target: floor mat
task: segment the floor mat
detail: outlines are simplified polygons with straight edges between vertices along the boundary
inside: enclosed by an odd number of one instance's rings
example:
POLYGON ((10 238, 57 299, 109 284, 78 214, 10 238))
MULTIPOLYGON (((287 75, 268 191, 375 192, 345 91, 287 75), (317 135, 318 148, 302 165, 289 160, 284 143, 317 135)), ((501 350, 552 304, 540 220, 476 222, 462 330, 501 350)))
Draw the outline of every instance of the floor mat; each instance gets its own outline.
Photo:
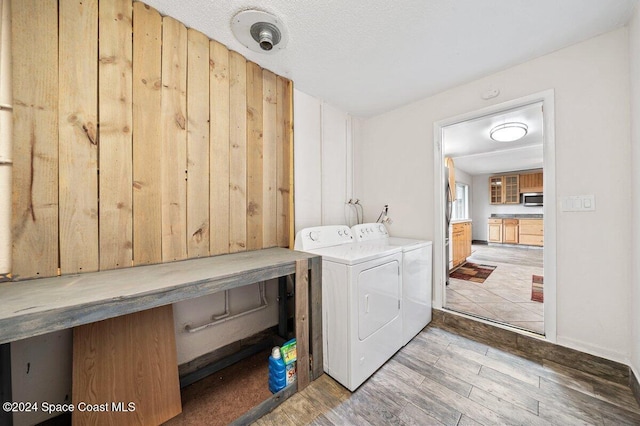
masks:
POLYGON ((477 264, 469 262, 465 262, 462 266, 453 271, 448 275, 452 278, 460 279, 470 281, 477 283, 483 283, 496 268, 496 266, 489 265, 477 264))
POLYGON ((268 358, 271 351, 270 349, 252 356, 182 389, 182 413, 165 423, 165 426, 218 425, 227 425, 272 395, 268 388, 268 358))

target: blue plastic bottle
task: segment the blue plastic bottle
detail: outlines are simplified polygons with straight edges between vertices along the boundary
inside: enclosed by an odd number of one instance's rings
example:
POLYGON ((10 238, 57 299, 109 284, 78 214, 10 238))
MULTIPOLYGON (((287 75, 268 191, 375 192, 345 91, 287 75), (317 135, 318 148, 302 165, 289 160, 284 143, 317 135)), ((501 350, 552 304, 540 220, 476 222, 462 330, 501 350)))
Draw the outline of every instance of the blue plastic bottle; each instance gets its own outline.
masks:
POLYGON ((286 369, 285 364, 281 356, 280 348, 276 346, 272 349, 272 353, 269 359, 269 390, 275 394, 286 386, 286 369))

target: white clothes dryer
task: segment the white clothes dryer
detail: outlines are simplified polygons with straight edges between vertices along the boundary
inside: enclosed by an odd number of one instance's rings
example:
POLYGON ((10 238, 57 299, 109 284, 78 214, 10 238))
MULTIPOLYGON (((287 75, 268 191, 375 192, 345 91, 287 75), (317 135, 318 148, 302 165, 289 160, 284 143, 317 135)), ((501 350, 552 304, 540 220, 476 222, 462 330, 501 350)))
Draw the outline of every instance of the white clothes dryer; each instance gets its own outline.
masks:
POLYGON ((294 249, 322 255, 323 364, 323 370, 351 391, 357 388, 402 347, 402 322, 401 309, 402 287, 402 255, 400 247, 355 243, 349 226, 322 226, 303 229, 297 233, 294 249))
POLYGON ((378 223, 367 223, 353 226, 352 231, 356 240, 362 242, 368 242, 372 244, 383 244, 393 247, 401 247, 403 255, 403 302, 402 306, 403 326, 403 347, 432 320, 432 241, 393 237, 390 237, 384 224, 378 223))

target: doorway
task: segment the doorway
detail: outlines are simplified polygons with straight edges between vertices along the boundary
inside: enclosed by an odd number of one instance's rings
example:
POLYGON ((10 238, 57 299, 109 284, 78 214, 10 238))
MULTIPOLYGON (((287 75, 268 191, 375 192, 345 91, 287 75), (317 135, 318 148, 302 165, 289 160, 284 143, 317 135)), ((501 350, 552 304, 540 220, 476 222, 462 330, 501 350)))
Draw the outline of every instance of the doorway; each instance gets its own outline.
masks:
POLYGON ((471 316, 481 321, 496 322, 504 326, 543 335, 550 341, 555 341, 556 320, 555 303, 555 171, 553 119, 553 91, 550 90, 438 122, 434 124, 436 217, 443 225, 436 233, 435 243, 439 253, 434 262, 435 295, 434 306, 471 316), (497 143, 488 133, 506 123, 524 124, 526 137, 507 143, 497 143), (523 204, 524 190, 544 193, 544 205, 534 206, 523 204), (447 183, 451 190, 453 208, 447 208, 447 183), (452 215, 452 225, 446 226, 448 212, 452 215), (475 131, 483 133, 471 138, 467 134, 475 131))

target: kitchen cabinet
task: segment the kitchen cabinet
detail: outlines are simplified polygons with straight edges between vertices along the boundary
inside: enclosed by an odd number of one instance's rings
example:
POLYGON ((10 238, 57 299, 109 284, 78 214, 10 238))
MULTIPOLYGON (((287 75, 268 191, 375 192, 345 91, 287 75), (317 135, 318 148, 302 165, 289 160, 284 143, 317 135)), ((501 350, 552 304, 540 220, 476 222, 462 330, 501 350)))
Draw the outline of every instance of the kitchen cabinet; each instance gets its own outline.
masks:
POLYGON ((498 243, 502 243, 503 233, 503 223, 502 219, 489 219, 488 224, 488 242, 498 243))
POLYGON ((538 246, 544 246, 544 232, 543 219, 519 219, 519 229, 518 234, 519 244, 538 246))
POLYGON ((503 177, 504 199, 504 204, 519 204, 520 200, 519 193, 519 175, 508 175, 503 177))
POLYGON ((503 204, 503 181, 502 176, 489 177, 490 197, 490 204, 503 204))
POLYGON ((489 178, 490 200, 490 204, 517 204, 520 202, 519 175, 511 175, 493 176, 489 178))
POLYGON ((505 219, 501 222, 503 222, 503 235, 502 242, 509 244, 517 244, 519 240, 519 235, 518 231, 519 225, 519 219, 505 219))
POLYGON ((453 268, 457 267, 465 262, 467 257, 471 256, 472 228, 471 222, 460 222, 452 224, 452 247, 453 251, 452 258, 453 268))
POLYGON ((519 176, 519 192, 522 193, 539 192, 543 192, 543 173, 541 170, 540 172, 521 174, 519 176))

